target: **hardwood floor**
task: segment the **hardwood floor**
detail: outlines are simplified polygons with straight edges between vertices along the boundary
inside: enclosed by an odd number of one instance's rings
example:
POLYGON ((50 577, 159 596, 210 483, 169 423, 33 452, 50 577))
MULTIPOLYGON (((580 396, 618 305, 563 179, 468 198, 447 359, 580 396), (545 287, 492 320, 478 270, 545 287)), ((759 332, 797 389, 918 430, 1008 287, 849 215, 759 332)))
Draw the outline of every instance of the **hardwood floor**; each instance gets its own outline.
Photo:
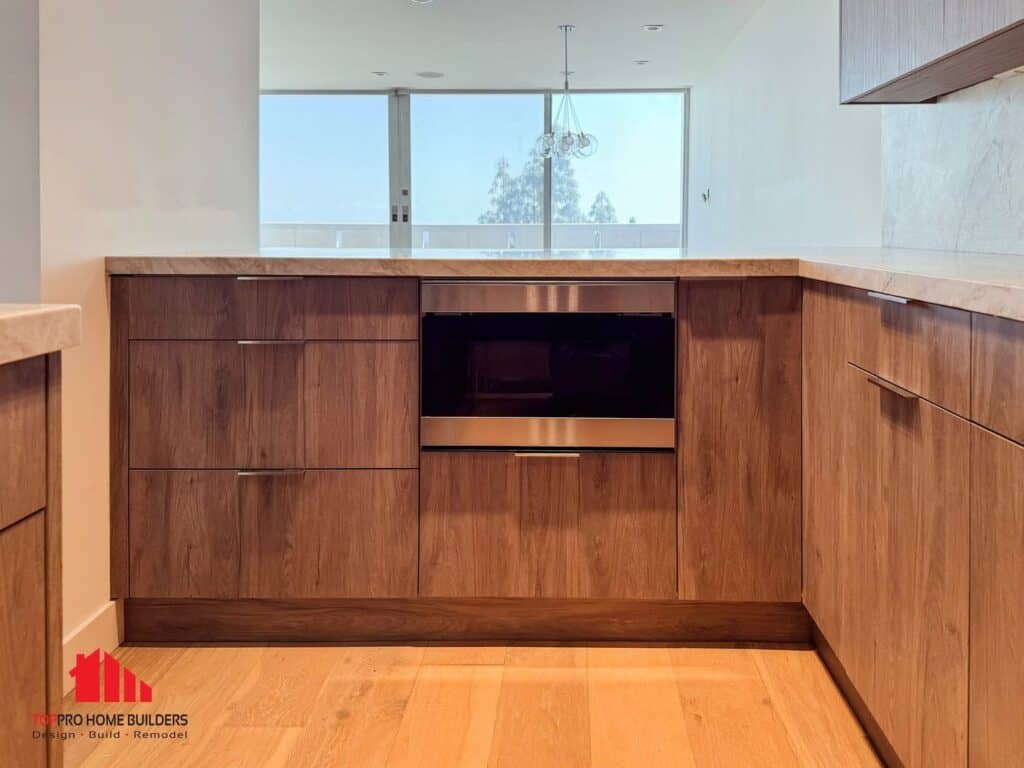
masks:
POLYGON ((66 766, 381 766, 526 766, 530 768, 588 766, 879 766, 861 729, 814 651, 790 649, 590 645, 584 646, 361 646, 132 647, 117 650, 118 660, 154 688, 152 704, 76 704, 69 695, 64 712, 152 712, 189 714, 187 740, 134 740, 129 731, 117 740, 94 741, 81 738, 66 743, 66 766))

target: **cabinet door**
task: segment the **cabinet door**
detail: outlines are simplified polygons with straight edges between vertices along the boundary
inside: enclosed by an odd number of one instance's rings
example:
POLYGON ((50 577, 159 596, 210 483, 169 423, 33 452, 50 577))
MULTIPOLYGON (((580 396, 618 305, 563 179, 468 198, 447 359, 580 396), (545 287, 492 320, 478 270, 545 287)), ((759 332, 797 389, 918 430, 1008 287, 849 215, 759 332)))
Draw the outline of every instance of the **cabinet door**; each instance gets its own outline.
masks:
POLYGON ((45 553, 44 537, 45 513, 38 513, 0 531, 0 649, 0 692, 0 765, 30 768, 41 768, 47 764, 47 740, 32 738, 32 714, 47 712, 46 678, 45 553))
POLYGON ((303 473, 244 476, 239 479, 241 546, 241 596, 256 598, 370 598, 415 596, 417 583, 417 475, 416 470, 364 471, 311 471, 303 473))
POLYGON ((418 466, 419 365, 417 344, 413 342, 311 342, 306 345, 306 458, 308 466, 322 468, 409 468, 418 466))
POLYGON ((0 529, 41 509, 46 503, 46 362, 43 356, 0 366, 0 529))
POLYGON ((680 465, 679 592, 682 599, 726 601, 800 601, 801 462, 800 457, 801 281, 785 278, 744 280, 683 281, 680 288, 679 379, 679 447, 680 465))
POLYGON ((427 452, 422 457, 421 552, 420 586, 424 596, 590 598, 669 598, 675 596, 675 457, 667 453, 585 453, 427 452))
POLYGON ((218 341, 136 341, 130 343, 130 461, 133 468, 179 468, 186 469, 296 467, 303 465, 303 346, 301 342, 253 344, 218 341))
POLYGON ((344 340, 416 340, 419 334, 419 281, 414 278, 396 278, 324 277, 305 281, 306 307, 305 331, 307 339, 344 340))
POLYGON ((1021 662, 1021 650, 1024 646, 1024 602, 1021 591, 1024 580, 1024 447, 976 426, 971 429, 971 566, 970 765, 974 768, 993 768, 1018 763, 1024 753, 1024 731, 1021 727, 1020 713, 1024 707, 1024 666, 1021 662))

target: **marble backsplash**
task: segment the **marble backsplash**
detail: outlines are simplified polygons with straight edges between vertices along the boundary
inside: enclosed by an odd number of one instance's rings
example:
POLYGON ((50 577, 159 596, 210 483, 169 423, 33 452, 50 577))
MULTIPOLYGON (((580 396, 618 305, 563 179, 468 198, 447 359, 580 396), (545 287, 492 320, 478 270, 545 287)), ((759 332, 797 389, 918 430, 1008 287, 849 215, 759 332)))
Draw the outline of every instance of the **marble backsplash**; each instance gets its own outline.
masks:
POLYGON ((882 114, 882 241, 884 246, 1024 255, 1024 74, 986 82, 944 98, 934 105, 886 106, 882 114))

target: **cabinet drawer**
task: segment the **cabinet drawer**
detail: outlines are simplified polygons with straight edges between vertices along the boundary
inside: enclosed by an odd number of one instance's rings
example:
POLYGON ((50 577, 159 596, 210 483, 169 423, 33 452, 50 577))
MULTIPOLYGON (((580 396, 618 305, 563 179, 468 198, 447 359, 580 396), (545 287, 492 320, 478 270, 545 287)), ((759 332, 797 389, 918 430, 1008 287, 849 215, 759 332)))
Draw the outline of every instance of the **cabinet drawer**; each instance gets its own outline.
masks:
POLYGON ((418 280, 410 278, 313 278, 305 281, 304 289, 306 304, 305 331, 307 339, 356 340, 416 340, 419 335, 419 301, 418 280))
POLYGON ((419 371, 418 348, 416 342, 309 342, 306 346, 306 460, 309 467, 350 468, 404 468, 418 466, 418 435, 419 371))
POLYGON ((43 768, 47 763, 47 740, 32 738, 31 717, 35 714, 47 711, 46 644, 45 513, 39 513, 25 519, 0 532, 0 638, 3 650, 0 654, 0 728, 0 765, 30 768, 43 768))
POLYGON ((669 453, 529 453, 471 451, 463 452, 426 452, 422 458, 420 554, 420 594, 437 597, 666 598, 675 597, 675 456, 669 453))
POLYGON ((129 338, 138 339, 301 339, 303 335, 303 278, 178 277, 146 276, 129 279, 129 338))
POLYGON ((133 468, 266 468, 298 467, 303 465, 303 343, 246 344, 230 341, 134 341, 130 343, 129 407, 130 417, 130 463, 133 468))
POLYGON ((1024 323, 974 313, 972 333, 972 417, 974 421, 1016 441, 1024 443, 1024 323))
POLYGON ((840 289, 853 293, 853 300, 847 306, 850 313, 851 333, 850 361, 871 372, 945 408, 965 416, 970 413, 970 313, 956 309, 893 297, 852 289, 840 289))
POLYGON ((241 473, 226 471, 131 471, 130 548, 131 596, 141 598, 300 598, 411 597, 416 591, 417 527, 417 471, 298 471, 241 473))
POLYGON ((0 530, 42 508, 46 505, 46 372, 44 356, 0 366, 0 530))

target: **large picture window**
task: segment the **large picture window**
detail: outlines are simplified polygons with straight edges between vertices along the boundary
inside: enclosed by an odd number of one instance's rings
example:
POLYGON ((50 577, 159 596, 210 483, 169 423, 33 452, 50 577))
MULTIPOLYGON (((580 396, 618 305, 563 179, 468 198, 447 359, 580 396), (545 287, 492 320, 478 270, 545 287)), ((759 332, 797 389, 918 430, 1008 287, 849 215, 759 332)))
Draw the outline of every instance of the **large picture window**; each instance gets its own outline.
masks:
POLYGON ((599 137, 599 150, 589 159, 543 159, 535 143, 548 126, 561 94, 555 93, 264 93, 260 99, 260 193, 261 245, 265 247, 500 249, 578 249, 679 247, 685 243, 685 147, 687 104, 686 91, 581 92, 572 96, 585 129, 599 137))

